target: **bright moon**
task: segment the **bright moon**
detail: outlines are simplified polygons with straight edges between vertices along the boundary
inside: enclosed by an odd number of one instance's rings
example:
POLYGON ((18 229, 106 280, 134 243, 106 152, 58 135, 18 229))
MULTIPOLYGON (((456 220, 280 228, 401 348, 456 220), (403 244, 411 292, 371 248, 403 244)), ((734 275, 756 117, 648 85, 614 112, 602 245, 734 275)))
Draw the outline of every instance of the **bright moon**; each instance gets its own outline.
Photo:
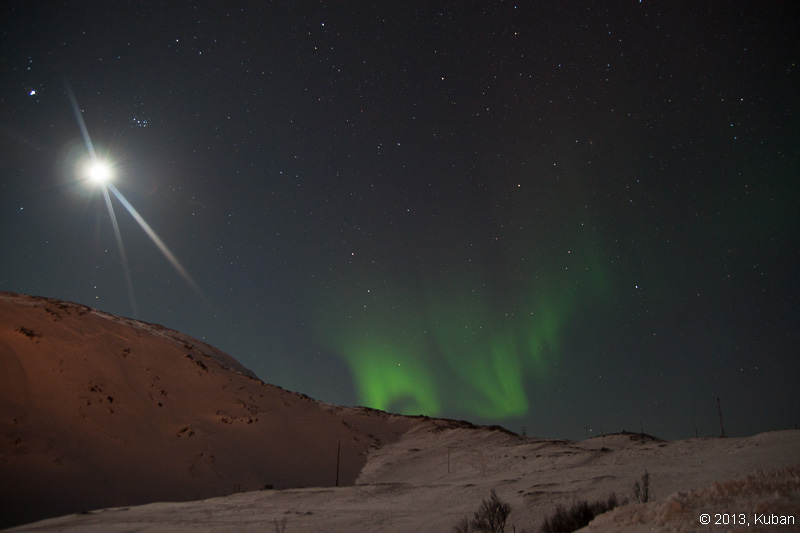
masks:
POLYGON ((111 180, 113 174, 110 166, 103 161, 95 160, 89 164, 87 171, 87 175, 90 181, 96 184, 101 185, 105 184, 111 180))

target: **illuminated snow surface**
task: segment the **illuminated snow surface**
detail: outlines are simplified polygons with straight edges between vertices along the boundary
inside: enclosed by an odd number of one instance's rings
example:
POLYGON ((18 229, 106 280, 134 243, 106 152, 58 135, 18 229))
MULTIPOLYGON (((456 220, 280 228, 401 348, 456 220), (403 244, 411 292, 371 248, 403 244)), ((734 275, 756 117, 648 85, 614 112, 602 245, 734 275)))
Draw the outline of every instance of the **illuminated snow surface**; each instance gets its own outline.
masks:
POLYGON ((0 302, 0 493, 7 526, 12 512, 17 524, 33 516, 66 515, 16 527, 12 531, 174 531, 274 531, 285 523, 285 531, 451 531, 461 517, 471 517, 492 488, 513 507, 506 530, 535 532, 557 505, 603 498, 612 493, 632 501, 634 484, 647 469, 655 499, 647 504, 629 503, 594 519, 588 531, 796 531, 799 526, 759 525, 756 521, 779 517, 800 518, 800 430, 775 431, 745 438, 704 438, 669 442, 638 434, 614 434, 578 442, 522 437, 496 428, 476 427, 463 422, 391 415, 372 410, 330 406, 258 381, 247 369, 222 352, 178 332, 56 300, 1 293, 0 302), (726 525, 714 525, 715 513, 736 513, 735 525, 728 516, 726 525), (340 485, 335 487, 337 443, 341 443, 340 485), (712 525, 699 524, 701 513, 709 513, 712 525), (743 513, 750 526, 739 524, 743 513))

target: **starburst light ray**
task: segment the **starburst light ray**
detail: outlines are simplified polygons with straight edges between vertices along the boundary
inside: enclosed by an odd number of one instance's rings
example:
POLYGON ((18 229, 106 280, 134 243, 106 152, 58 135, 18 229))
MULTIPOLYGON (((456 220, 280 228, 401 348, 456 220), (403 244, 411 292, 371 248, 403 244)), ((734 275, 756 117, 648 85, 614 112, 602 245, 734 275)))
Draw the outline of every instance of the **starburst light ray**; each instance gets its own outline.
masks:
POLYGON ((133 288, 132 281, 128 264, 126 252, 124 247, 118 223, 110 196, 108 192, 108 188, 104 185, 102 188, 104 198, 111 220, 120 255, 122 262, 124 275, 134 317, 138 317, 138 309, 133 288))
POLYGON ((93 162, 97 161, 96 153, 78 104, 73 92, 69 86, 66 88, 70 102, 74 112, 83 138, 93 162))
POLYGON ((188 272, 179 261, 162 240, 138 212, 113 184, 109 183, 105 185, 117 198, 159 249, 165 257, 173 266, 176 270, 184 279, 198 294, 202 295, 199 288, 188 272))

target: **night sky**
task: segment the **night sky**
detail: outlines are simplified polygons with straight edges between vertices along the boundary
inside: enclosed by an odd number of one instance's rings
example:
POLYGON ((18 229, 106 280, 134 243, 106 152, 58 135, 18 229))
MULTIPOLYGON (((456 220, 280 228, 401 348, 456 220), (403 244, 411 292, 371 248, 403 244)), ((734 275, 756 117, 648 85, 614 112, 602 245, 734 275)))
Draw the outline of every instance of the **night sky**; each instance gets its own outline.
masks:
POLYGON ((796 2, 434 2, 173 2, 4 2, 0 16, 0 290, 55 297, 177 329, 223 349, 265 380, 326 402, 497 424, 536 436, 577 438, 625 429, 670 438, 719 435, 718 397, 728 436, 794 427, 800 420, 800 219, 800 24, 800 8, 796 2), (117 222, 119 240, 102 186, 88 183, 84 169, 92 150, 115 169, 107 194, 117 222), (149 236, 121 199, 153 230, 149 236))

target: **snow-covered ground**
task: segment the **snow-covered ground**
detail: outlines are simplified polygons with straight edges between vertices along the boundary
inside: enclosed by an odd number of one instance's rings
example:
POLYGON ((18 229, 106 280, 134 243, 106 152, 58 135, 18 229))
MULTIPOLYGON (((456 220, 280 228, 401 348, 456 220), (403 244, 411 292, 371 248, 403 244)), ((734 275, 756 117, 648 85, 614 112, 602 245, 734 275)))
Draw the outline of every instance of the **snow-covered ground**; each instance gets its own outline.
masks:
POLYGON ((87 511, 19 526, 12 531, 287 531, 362 532, 451 531, 461 517, 471 517, 493 488, 512 509, 506 530, 534 532, 557 505, 604 498, 613 492, 621 499, 633 500, 633 485, 647 470, 654 501, 628 504, 599 517, 589 525, 589 531, 800 531, 800 432, 796 430, 777 431, 744 438, 712 438, 665 442, 646 435, 624 433, 575 442, 521 437, 497 428, 476 427, 464 422, 390 415, 372 410, 326 405, 253 379, 235 360, 196 340, 161 327, 107 315, 73 304, 4 293, 0 298, 0 503, 7 520, 87 511), (341 488, 335 486, 336 447, 341 444, 341 488), (790 518, 795 525, 769 525, 762 522, 790 518), (285 489, 257 491, 268 484, 285 489), (699 523, 704 512, 712 524, 699 523))
POLYGON ((595 519, 588 531, 796 531, 800 527, 758 526, 758 522, 773 516, 800 518, 800 466, 781 466, 799 461, 800 431, 780 431, 739 439, 698 439, 676 442, 661 442, 632 434, 608 436, 581 442, 567 442, 516 438, 501 432, 482 429, 454 429, 434 430, 421 424, 395 443, 371 452, 367 465, 355 486, 260 491, 185 503, 160 503, 102 510, 41 521, 12 531, 152 532, 275 531, 275 521, 286 526, 284 531, 321 532, 341 531, 372 532, 450 531, 462 516, 470 517, 492 488, 513 507, 508 523, 520 531, 537 531, 543 519, 560 503, 568 505, 577 499, 597 499, 614 492, 620 497, 632 499, 633 484, 648 469, 655 500, 648 504, 630 503, 595 519), (735 513, 741 522, 742 513, 750 527, 733 527, 726 516, 728 526, 700 525, 701 513, 708 513, 713 521, 716 513, 735 513))

